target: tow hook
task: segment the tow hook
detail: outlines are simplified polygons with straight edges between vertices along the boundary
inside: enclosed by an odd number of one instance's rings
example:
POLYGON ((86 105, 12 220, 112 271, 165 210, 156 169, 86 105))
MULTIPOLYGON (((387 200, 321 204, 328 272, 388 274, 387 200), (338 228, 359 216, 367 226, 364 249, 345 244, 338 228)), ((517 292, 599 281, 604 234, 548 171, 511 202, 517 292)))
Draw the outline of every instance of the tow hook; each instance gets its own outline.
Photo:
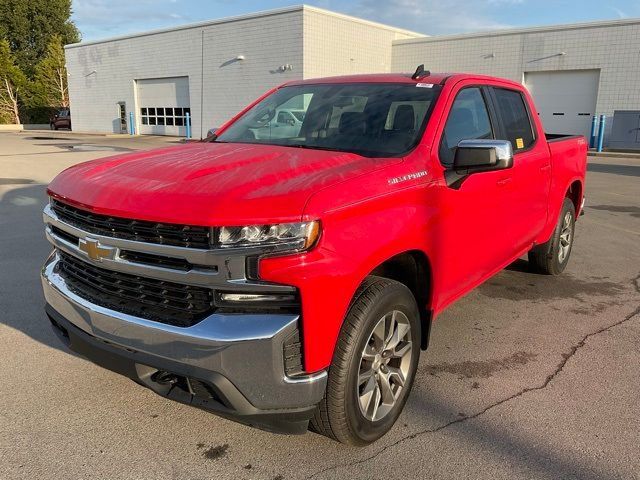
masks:
POLYGON ((175 385, 179 380, 176 375, 169 372, 163 371, 158 371, 151 376, 151 380, 161 385, 175 385))

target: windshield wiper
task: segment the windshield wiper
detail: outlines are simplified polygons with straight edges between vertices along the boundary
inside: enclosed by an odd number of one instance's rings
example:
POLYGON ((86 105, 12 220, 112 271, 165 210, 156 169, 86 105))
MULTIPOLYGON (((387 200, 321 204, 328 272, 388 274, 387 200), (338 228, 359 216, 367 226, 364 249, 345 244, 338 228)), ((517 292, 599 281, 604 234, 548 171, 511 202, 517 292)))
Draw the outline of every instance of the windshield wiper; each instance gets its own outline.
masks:
POLYGON ((286 146, 288 147, 306 149, 311 149, 328 151, 345 152, 349 152, 349 150, 343 150, 335 148, 318 146, 299 144, 274 144, 277 145, 286 146))

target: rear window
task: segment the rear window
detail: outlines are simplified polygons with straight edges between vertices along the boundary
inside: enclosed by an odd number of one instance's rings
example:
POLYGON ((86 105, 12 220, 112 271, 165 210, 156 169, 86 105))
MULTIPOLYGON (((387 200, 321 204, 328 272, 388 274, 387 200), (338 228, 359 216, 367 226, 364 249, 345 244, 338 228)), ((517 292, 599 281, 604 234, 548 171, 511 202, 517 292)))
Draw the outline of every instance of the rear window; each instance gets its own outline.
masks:
POLYGON ((503 122, 507 138, 512 144, 514 151, 523 150, 528 148, 533 144, 535 140, 531 123, 524 99, 521 93, 513 90, 495 88, 494 90, 497 103, 498 112, 503 122))

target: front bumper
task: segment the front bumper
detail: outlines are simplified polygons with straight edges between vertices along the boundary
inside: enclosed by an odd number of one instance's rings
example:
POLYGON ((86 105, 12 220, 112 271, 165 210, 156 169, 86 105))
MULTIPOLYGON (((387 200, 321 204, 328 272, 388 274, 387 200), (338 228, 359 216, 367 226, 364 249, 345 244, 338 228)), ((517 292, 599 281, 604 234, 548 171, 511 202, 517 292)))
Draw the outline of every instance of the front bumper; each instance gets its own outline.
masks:
POLYGON ((286 433, 303 433, 325 390, 327 378, 326 371, 307 376, 287 377, 284 370, 283 347, 285 340, 295 333, 300 317, 294 314, 213 314, 191 327, 183 328, 159 323, 125 314, 93 304, 73 292, 57 272, 58 257, 54 252, 42 269, 42 282, 47 305, 46 309, 55 331, 68 347, 97 364, 126 376, 164 396, 263 429, 286 433))

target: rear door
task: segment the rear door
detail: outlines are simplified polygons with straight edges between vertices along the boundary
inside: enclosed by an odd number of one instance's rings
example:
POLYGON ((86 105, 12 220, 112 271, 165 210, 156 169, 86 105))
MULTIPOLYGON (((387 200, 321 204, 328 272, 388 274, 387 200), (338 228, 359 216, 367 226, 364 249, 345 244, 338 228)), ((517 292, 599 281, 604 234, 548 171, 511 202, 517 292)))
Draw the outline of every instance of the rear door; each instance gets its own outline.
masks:
POLYGON ((548 199, 551 179, 551 161, 545 137, 538 138, 527 99, 521 91, 509 88, 491 87, 491 96, 498 119, 497 139, 510 140, 514 153, 513 167, 509 171, 510 188, 504 189, 508 222, 504 231, 515 251, 521 250, 533 242, 546 223, 548 199))

